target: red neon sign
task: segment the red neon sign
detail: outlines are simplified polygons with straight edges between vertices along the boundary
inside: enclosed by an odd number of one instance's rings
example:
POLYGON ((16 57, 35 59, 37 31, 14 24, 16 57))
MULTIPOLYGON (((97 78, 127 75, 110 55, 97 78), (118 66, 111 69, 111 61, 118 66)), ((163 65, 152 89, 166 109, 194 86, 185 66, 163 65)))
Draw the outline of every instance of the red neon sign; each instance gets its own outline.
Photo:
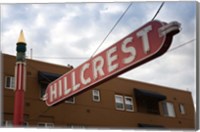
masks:
POLYGON ((131 69, 151 60, 165 53, 170 46, 173 36, 174 35, 179 32, 180 24, 177 22, 172 22, 168 24, 163 22, 157 21, 151 21, 125 37, 105 50, 95 56, 71 71, 63 75, 59 78, 48 85, 44 99, 47 105, 51 106, 68 98, 74 95, 96 86, 131 69))

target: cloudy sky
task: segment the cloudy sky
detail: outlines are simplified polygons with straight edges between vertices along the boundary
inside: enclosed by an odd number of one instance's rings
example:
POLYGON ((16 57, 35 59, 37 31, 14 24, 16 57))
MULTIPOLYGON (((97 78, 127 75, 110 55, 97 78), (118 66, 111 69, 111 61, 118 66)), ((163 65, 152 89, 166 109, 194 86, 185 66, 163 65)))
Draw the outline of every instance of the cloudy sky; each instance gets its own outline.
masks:
MULTIPOLYGON (((27 45, 27 57, 30 58, 30 49, 33 49, 33 59, 64 65, 72 65, 76 67, 86 61, 94 52, 106 36, 110 30, 129 5, 131 3, 67 3, 63 4, 1 4, 1 44, 2 52, 8 54, 15 55, 16 44, 21 29, 23 29, 27 45)), ((181 24, 181 32, 174 37, 171 47, 167 53, 160 57, 121 75, 121 77, 156 84, 184 90, 192 91, 194 102, 196 102, 196 52, 196 2, 165 2, 159 13, 156 17, 157 20, 168 22, 177 21, 181 24), (180 48, 174 49, 176 47, 189 41, 193 40, 180 48)), ((100 52, 111 45, 146 23, 152 19, 162 2, 133 2, 130 8, 122 19, 97 52, 96 54, 100 52)))

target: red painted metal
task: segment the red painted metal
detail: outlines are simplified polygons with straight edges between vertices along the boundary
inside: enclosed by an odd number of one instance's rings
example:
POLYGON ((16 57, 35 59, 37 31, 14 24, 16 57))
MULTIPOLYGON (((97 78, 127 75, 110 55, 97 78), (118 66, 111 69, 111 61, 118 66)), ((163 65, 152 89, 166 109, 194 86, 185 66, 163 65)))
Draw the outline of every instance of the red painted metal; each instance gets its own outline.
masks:
POLYGON ((22 126, 24 122, 24 118, 23 120, 24 114, 24 99, 25 85, 26 79, 25 81, 26 73, 26 66, 25 62, 17 62, 15 68, 15 92, 14 109, 14 117, 13 122, 14 126, 19 127, 17 126, 22 126))

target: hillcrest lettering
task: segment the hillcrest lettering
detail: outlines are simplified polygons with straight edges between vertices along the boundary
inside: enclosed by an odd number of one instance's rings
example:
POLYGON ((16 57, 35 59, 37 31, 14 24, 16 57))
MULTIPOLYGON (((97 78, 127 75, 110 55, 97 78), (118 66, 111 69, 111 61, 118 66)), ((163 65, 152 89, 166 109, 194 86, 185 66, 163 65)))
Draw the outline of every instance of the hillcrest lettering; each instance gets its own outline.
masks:
POLYGON ((85 89, 93 88, 98 85, 129 70, 153 59, 165 53, 171 44, 172 39, 173 35, 179 32, 180 24, 177 22, 172 22, 168 24, 158 21, 151 21, 143 26, 137 30, 128 35, 113 45, 92 58, 87 61, 78 67, 65 74, 59 78, 48 85, 44 99, 47 105, 51 106, 81 92, 87 90, 85 89))

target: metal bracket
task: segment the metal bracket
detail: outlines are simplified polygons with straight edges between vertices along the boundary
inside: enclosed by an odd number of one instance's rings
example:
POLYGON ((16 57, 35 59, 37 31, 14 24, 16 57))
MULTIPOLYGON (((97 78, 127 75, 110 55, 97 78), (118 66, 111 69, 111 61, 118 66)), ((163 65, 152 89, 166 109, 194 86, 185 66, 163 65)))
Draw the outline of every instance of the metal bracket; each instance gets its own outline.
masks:
POLYGON ((47 94, 44 94, 42 98, 43 101, 46 101, 48 97, 47 98, 47 94))
POLYGON ((181 24, 175 21, 173 22, 169 22, 171 23, 166 24, 160 28, 158 29, 159 35, 159 37, 162 37, 170 33, 176 34, 177 33, 181 30, 180 26, 181 28, 181 24))

